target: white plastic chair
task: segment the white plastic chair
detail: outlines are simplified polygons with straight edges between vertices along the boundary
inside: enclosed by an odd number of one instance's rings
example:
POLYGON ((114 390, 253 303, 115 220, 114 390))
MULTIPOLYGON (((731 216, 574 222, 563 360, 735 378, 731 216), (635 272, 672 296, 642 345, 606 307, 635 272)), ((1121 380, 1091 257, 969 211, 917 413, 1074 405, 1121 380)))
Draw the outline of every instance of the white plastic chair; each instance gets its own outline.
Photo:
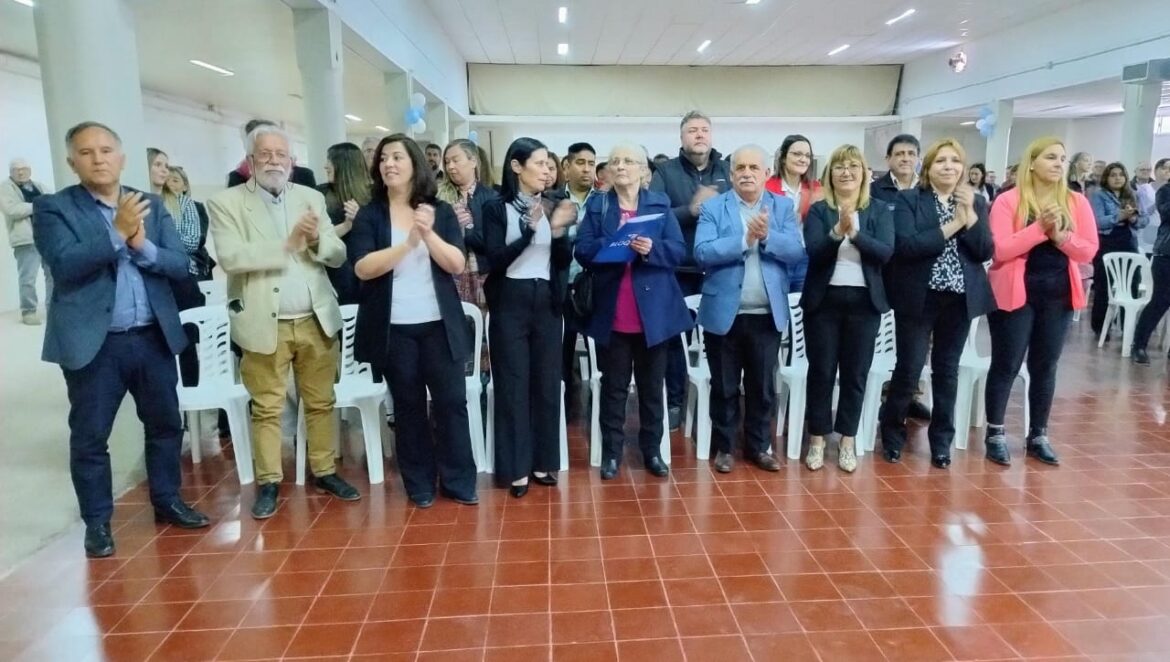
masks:
MULTIPOLYGON (((487 424, 484 439, 484 448, 483 471, 494 474, 494 439, 495 433, 494 410, 494 377, 487 383, 486 392, 487 424)), ((560 455, 561 462, 560 471, 567 471, 569 467, 568 437, 567 430, 567 418, 564 406, 565 385, 562 379, 560 393, 560 414, 559 433, 560 455)), ((485 338, 489 338, 488 331, 490 327, 490 313, 485 316, 485 338)), ((490 353, 490 340, 488 340, 488 348, 490 353)))
POLYGON ((205 299, 205 305, 210 306, 221 306, 227 303, 226 280, 219 280, 211 279, 209 280, 198 281, 198 286, 205 299))
MULTIPOLYGON (((597 359, 596 345, 594 339, 589 337, 587 343, 590 367, 591 417, 590 450, 590 465, 596 467, 601 466, 602 454, 602 437, 600 425, 601 380, 602 374, 597 359)), ((663 389, 663 433, 660 448, 660 455, 664 463, 669 466, 671 462, 670 431, 668 409, 665 405, 666 401, 666 388, 664 382, 663 389)), ((635 383, 632 375, 630 384, 632 389, 635 383)))
MULTIPOLYGON (((891 381, 896 361, 896 349, 895 316, 892 310, 882 315, 875 343, 873 359, 867 378, 857 439, 862 442, 855 445, 858 456, 874 451, 878 429, 878 416, 880 411, 882 390, 885 383, 891 381)), ((920 379, 926 383, 925 396, 929 402, 930 397, 931 371, 929 360, 924 364, 920 379)))
MULTIPOLYGON (((955 404, 955 447, 961 450, 967 449, 969 444, 970 427, 983 428, 985 415, 985 395, 986 383, 991 361, 990 355, 982 355, 978 350, 977 338, 981 318, 974 318, 971 323, 970 330, 959 362, 958 383, 955 404)), ((1030 407, 1027 393, 1030 385, 1030 376, 1025 362, 1021 367, 1017 378, 1024 381, 1024 424, 1025 432, 1030 428, 1030 407)))
POLYGON ((788 421, 787 442, 787 458, 794 460, 799 460, 803 441, 806 406, 808 371, 809 367, 807 356, 803 323, 803 311, 800 306, 801 293, 790 293, 789 298, 789 331, 790 345, 788 362, 781 361, 777 373, 776 386, 779 404, 776 433, 779 436, 786 417, 788 421))
MULTIPOLYGON (((222 306, 202 306, 179 312, 181 324, 194 324, 199 330, 199 341, 196 348, 199 365, 198 386, 188 387, 180 383, 176 386, 180 412, 193 412, 222 409, 226 411, 231 430, 240 484, 251 484, 254 478, 250 417, 248 410, 250 396, 246 388, 235 380, 234 358, 230 348, 230 322, 226 308, 222 306)), ((193 431, 191 449, 193 462, 201 462, 201 451, 198 432, 193 431)))
POLYGON ((1130 357, 1131 347, 1139 313, 1151 300, 1152 273, 1149 259, 1139 253, 1114 252, 1104 255, 1103 260, 1107 275, 1109 304, 1097 347, 1103 347, 1110 328, 1120 309, 1124 311, 1123 321, 1122 357, 1130 357), (1132 294, 1131 288, 1135 282, 1139 293, 1136 297, 1132 294))
POLYGON ((474 348, 472 373, 465 378, 466 398, 473 456, 478 473, 487 470, 485 454, 485 434, 481 396, 483 389, 481 370, 482 349, 485 335, 483 314, 477 305, 467 302, 462 302, 463 315, 473 321, 474 348))
MULTIPOLYGON (((387 387, 381 379, 374 381, 372 368, 369 364, 356 361, 354 357, 354 341, 358 306, 354 304, 341 306, 342 324, 342 344, 339 380, 334 384, 335 410, 346 408, 357 408, 360 413, 370 484, 376 484, 384 482, 383 454, 381 432, 382 428, 380 410, 387 387)), ((303 404, 299 412, 296 442, 296 481, 298 485, 304 484, 306 471, 307 434, 303 404)), ((340 442, 335 431, 335 444, 340 442)))
MULTIPOLYGON (((692 429, 695 433, 696 457, 700 460, 708 460, 710 455, 711 421, 709 412, 710 400, 711 377, 704 344, 702 327, 697 324, 692 332, 692 339, 688 346, 685 332, 681 336, 687 359, 688 399, 685 414, 684 436, 692 439, 692 429)), ((688 295, 685 300, 688 307, 696 319, 702 295, 688 295)))

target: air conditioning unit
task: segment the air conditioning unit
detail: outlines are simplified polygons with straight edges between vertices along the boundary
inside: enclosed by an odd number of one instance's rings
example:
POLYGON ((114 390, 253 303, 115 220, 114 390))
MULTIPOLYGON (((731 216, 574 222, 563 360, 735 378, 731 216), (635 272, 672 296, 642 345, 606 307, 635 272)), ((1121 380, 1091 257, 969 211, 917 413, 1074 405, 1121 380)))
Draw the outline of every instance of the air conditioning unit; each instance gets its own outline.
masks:
POLYGON ((1122 82, 1128 84, 1140 84, 1152 82, 1158 82, 1170 80, 1170 59, 1158 59, 1123 67, 1122 82))

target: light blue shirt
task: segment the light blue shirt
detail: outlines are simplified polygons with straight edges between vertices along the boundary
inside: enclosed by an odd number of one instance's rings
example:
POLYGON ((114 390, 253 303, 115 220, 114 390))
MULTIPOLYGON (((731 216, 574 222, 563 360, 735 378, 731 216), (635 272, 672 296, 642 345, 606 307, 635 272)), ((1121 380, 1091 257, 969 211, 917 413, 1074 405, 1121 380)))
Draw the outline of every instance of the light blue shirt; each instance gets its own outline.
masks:
POLYGON ((750 220, 761 211, 763 195, 753 204, 749 204, 737 195, 733 194, 737 200, 744 232, 743 239, 743 246, 745 253, 745 270, 739 310, 739 314, 767 314, 769 310, 769 300, 765 289, 758 241, 748 246, 748 225, 750 220))
POLYGON ((155 318, 147 294, 140 268, 147 268, 154 265, 157 257, 157 248, 149 239, 145 239, 140 249, 136 250, 130 248, 114 228, 113 221, 116 210, 94 196, 96 206, 106 223, 111 242, 117 254, 116 288, 115 297, 109 331, 123 331, 136 327, 146 326, 155 323, 155 318))

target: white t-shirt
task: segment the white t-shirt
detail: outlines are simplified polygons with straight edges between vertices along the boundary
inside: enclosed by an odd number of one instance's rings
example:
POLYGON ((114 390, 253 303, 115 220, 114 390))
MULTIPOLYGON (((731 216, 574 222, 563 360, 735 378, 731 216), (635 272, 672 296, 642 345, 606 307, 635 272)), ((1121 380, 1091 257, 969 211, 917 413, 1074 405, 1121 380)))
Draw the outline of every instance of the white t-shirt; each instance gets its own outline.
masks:
MULTIPOLYGON (((545 215, 539 223, 531 242, 508 268, 506 274, 508 278, 524 280, 531 279, 549 280, 551 267, 551 226, 548 219, 545 215)), ((505 241, 510 244, 521 238, 520 224, 524 222, 518 209, 512 204, 506 204, 507 222, 505 241)))
MULTIPOLYGON (((847 236, 840 244, 834 269, 829 285, 834 286, 867 287, 862 266, 862 258, 860 252, 847 236)), ((853 212, 853 227, 860 227, 859 212, 853 212)))
MULTIPOLYGON (((434 285, 430 255, 426 243, 421 241, 406 254, 393 270, 393 280, 390 324, 419 324, 441 320, 441 314, 434 285)), ((392 245, 398 245, 406 242, 409 233, 391 226, 392 245)))

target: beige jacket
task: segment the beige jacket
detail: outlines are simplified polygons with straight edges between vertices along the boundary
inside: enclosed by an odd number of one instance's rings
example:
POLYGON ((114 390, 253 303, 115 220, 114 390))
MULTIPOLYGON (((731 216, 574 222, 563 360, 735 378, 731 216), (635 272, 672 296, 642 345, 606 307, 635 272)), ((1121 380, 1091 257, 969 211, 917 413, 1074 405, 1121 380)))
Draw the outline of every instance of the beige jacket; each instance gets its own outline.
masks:
MULTIPOLYGON (((33 209, 31 203, 26 202, 19 188, 10 177, 5 177, 0 183, 0 213, 5 217, 10 247, 29 245, 33 243, 32 220, 33 209)), ((49 194, 53 192, 39 182, 33 181, 33 185, 44 194, 49 194)))
MULTIPOLYGON (((206 201, 210 219, 210 231, 216 248, 218 264, 228 275, 227 293, 232 339, 246 351, 264 354, 275 353, 277 341, 277 318, 280 302, 279 287, 289 259, 284 247, 287 239, 276 230, 253 180, 245 184, 224 190, 206 201)), ((298 217, 307 209, 314 210, 320 220, 318 245, 315 250, 306 248, 302 254, 307 270, 313 311, 325 333, 333 337, 341 327, 341 316, 336 296, 324 267, 337 267, 345 262, 346 247, 335 232, 328 216, 323 195, 312 188, 291 184, 285 193, 287 213, 298 217)))

